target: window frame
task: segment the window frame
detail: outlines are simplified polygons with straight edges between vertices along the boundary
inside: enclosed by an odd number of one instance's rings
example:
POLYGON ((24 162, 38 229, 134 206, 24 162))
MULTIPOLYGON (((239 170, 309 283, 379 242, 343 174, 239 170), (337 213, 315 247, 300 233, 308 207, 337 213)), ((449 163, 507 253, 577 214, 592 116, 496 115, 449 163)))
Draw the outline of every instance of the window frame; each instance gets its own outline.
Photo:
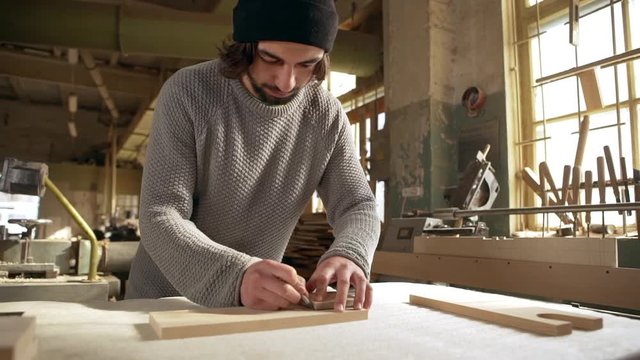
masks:
MULTIPOLYGON (((530 41, 537 37, 542 24, 568 18, 568 2, 564 0, 543 0, 532 6, 528 6, 528 0, 518 0, 507 6, 507 11, 511 14, 509 27, 505 27, 510 33, 505 38, 511 40, 507 55, 510 64, 510 81, 515 93, 511 97, 513 106, 512 114, 515 118, 511 146, 515 168, 512 184, 513 206, 535 206, 539 203, 537 195, 525 185, 521 178, 520 171, 528 166, 537 172, 537 164, 545 159, 538 159, 536 153, 536 145, 540 140, 535 131, 541 122, 536 120, 536 81, 532 58, 539 55, 531 50, 530 41)), ((626 68, 629 100, 618 104, 629 109, 629 124, 631 131, 631 159, 627 158, 627 167, 640 168, 640 156, 638 116, 640 108, 635 70, 640 62, 637 59, 618 66, 626 68)), ((617 0, 614 4, 621 3, 623 22, 622 26, 624 33, 624 49, 617 48, 617 54, 632 50, 632 42, 640 43, 640 39, 635 38, 631 39, 629 0, 617 0)), ((578 111, 543 120, 547 123, 577 119, 585 115, 590 115, 615 110, 616 104, 594 111, 578 111)), ((529 229, 539 229, 540 225, 536 220, 535 215, 518 216, 516 228, 520 230, 529 229)), ((577 0, 581 8, 600 4, 607 5, 610 1, 596 0, 577 0)), ((540 74, 544 77, 553 74, 540 74)), ((566 41, 570 40, 567 32, 566 41)), ((575 74, 571 79, 576 79, 575 74)))

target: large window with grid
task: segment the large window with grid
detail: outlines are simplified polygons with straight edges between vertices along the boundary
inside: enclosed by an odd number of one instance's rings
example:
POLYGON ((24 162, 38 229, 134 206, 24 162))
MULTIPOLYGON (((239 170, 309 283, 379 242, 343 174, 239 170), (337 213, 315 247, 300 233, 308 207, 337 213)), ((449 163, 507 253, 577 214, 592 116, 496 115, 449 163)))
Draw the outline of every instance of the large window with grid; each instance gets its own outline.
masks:
MULTIPOLYGON (((639 125, 640 63, 640 0, 593 0, 589 1, 547 0, 517 0, 513 6, 511 71, 515 81, 516 125, 514 146, 517 170, 529 167, 538 175, 540 162, 546 162, 557 187, 561 187, 565 165, 576 166, 579 137, 587 138, 579 167, 582 181, 579 203, 585 204, 584 178, 587 171, 591 172, 595 186, 598 180, 597 157, 604 157, 604 147, 608 146, 611 151, 616 178, 621 180, 625 171, 629 178, 633 178, 633 169, 640 169, 639 125), (579 135, 580 125, 588 116, 588 133, 579 135), (621 156, 626 165, 623 170, 621 156)), ((519 175, 515 185, 518 206, 539 206, 543 201, 519 175)), ((605 215, 605 224, 634 228, 635 218, 608 211, 605 215)), ((539 229, 545 219, 542 215, 519 218, 519 228, 539 229)), ((606 189, 605 201, 610 204, 618 201, 611 186, 606 189)), ((619 195, 620 201, 635 201, 633 186, 629 186, 629 198, 619 195)), ((548 218, 550 226, 561 224, 561 219, 553 215, 548 218)), ((597 187, 593 190, 592 203, 601 203, 597 187)), ((609 170, 605 163, 606 180, 610 182, 609 170)), ((624 187, 620 185, 620 193, 624 194, 624 187)))

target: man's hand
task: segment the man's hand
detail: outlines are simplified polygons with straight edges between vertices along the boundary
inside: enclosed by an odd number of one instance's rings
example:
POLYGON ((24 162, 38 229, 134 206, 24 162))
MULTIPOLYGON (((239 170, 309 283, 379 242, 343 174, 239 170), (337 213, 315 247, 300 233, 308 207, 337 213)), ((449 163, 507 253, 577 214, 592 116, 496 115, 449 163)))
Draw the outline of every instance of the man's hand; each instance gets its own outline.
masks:
POLYGON ((352 261, 346 258, 338 256, 334 256, 326 259, 320 263, 312 275, 307 284, 307 289, 312 292, 315 291, 311 298, 315 300, 322 300, 326 295, 326 289, 329 284, 337 282, 337 291, 334 309, 338 311, 344 311, 350 286, 353 285, 355 289, 354 308, 358 310, 363 308, 370 309, 372 302, 372 288, 367 279, 362 269, 352 261))
POLYGON ((298 303, 301 299, 301 295, 308 296, 304 279, 298 275, 293 267, 271 260, 261 260, 249 266, 243 276, 240 292, 241 299, 241 303, 245 306, 256 309, 265 310, 275 310, 287 308, 292 304, 298 303))

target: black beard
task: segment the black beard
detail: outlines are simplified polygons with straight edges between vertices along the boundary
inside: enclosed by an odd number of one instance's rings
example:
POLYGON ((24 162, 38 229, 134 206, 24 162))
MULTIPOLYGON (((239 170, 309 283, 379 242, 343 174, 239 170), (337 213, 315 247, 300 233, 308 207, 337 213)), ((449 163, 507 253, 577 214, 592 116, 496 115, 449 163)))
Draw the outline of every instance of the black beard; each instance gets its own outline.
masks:
POLYGON ((275 97, 267 94, 264 88, 267 88, 276 91, 280 91, 275 87, 267 84, 261 85, 258 84, 249 71, 246 71, 251 84, 259 100, 268 105, 282 105, 287 103, 296 96, 300 89, 299 87, 294 88, 291 92, 291 94, 285 97, 275 97))

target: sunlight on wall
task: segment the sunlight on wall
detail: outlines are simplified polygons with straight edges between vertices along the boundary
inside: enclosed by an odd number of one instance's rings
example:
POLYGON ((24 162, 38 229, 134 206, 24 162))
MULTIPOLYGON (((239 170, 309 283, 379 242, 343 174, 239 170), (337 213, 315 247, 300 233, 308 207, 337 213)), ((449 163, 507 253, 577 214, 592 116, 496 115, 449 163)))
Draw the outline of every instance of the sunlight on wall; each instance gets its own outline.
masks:
POLYGON ((326 80, 322 83, 322 87, 327 90, 330 86, 330 91, 336 98, 352 90, 356 87, 356 76, 350 74, 338 72, 330 72, 330 78, 326 80))
POLYGON ((24 227, 14 224, 9 224, 7 220, 14 219, 37 219, 40 198, 36 196, 32 196, 12 194, 7 194, 0 192, 0 225, 5 226, 9 234, 20 234, 26 230, 24 227))

